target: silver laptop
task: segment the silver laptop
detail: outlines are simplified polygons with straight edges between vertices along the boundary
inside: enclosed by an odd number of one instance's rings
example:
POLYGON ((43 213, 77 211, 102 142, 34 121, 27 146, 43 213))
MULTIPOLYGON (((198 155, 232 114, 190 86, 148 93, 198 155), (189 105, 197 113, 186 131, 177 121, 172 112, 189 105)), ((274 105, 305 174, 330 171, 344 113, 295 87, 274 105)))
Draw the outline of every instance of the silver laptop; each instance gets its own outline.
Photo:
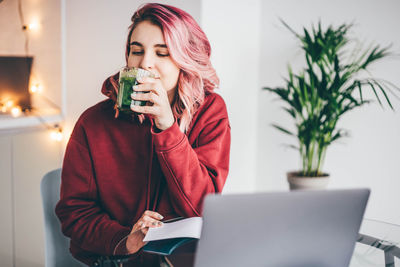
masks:
POLYGON ((344 267, 349 265, 358 235, 359 229, 370 193, 368 189, 309 191, 231 195, 211 195, 206 197, 204 205, 202 234, 197 247, 194 267, 262 267, 344 267))

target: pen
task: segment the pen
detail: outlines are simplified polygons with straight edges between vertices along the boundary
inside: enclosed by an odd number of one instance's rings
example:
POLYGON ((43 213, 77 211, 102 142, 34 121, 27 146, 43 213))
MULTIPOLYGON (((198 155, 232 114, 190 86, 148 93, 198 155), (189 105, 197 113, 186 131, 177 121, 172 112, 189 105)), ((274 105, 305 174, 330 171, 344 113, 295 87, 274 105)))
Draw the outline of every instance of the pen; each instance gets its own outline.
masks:
POLYGON ((168 223, 176 221, 183 219, 185 218, 183 217, 178 217, 170 219, 163 221, 162 222, 164 223, 168 223))

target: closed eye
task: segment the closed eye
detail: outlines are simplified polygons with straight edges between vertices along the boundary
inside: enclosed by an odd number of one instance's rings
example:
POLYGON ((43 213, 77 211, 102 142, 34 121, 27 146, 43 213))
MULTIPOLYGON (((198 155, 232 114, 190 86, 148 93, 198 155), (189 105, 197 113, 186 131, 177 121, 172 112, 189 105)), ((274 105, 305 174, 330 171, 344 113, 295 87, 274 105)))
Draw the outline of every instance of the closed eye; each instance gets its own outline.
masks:
POLYGON ((135 55, 141 55, 145 52, 141 51, 132 51, 132 54, 135 55))
MULTIPOLYGON (((157 53, 156 52, 157 56, 162 57, 168 57, 170 56, 169 53, 157 53)), ((144 53, 144 51, 132 51, 131 54, 134 55, 143 55, 144 53)))

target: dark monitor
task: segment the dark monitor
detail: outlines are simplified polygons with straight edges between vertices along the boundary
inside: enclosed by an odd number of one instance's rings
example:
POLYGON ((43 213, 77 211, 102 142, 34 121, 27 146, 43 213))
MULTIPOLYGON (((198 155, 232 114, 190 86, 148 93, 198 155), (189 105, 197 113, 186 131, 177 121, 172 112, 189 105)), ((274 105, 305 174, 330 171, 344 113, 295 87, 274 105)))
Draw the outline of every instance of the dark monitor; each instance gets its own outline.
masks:
POLYGON ((20 106, 23 111, 31 109, 31 102, 29 90, 29 82, 33 60, 33 57, 22 57, 0 56, 0 102, 4 103, 9 100, 13 100, 14 104, 20 106))

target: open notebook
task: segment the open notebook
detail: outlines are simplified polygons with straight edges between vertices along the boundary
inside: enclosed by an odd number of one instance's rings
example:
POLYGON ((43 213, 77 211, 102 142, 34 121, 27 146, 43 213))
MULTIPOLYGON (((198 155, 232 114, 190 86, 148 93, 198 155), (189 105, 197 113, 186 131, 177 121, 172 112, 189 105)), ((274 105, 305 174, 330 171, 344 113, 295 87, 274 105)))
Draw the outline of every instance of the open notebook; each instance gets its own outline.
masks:
MULTIPOLYGON (((191 243, 195 243, 200 237, 202 225, 202 218, 200 217, 185 218, 187 219, 178 218, 178 220, 172 220, 169 222, 164 222, 163 226, 155 228, 150 228, 143 241, 148 242, 143 248, 143 251, 156 254, 163 255, 168 255, 172 254, 174 250, 180 247, 184 244, 191 243)), ((188 249, 196 247, 194 245, 188 249)))

